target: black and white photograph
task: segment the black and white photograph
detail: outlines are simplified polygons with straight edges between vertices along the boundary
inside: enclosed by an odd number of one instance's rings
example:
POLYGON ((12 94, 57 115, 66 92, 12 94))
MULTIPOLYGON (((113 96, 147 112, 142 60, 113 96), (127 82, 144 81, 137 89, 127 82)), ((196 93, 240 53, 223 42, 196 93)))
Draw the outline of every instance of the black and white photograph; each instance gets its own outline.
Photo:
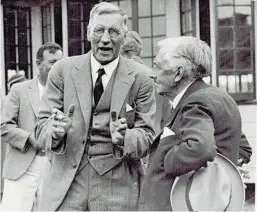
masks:
POLYGON ((0 94, 1 98, 0 129, 0 211, 255 211, 257 117, 257 0, 0 0, 0 94))

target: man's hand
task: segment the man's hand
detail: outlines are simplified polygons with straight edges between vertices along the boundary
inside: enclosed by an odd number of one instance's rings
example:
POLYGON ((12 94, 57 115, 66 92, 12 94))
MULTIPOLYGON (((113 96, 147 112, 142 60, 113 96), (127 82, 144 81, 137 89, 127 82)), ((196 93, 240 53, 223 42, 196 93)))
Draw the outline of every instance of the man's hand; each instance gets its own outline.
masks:
POLYGON ((52 135, 54 139, 58 140, 64 137, 64 136, 70 128, 72 125, 73 116, 75 108, 75 106, 74 105, 70 105, 68 109, 68 110, 67 114, 65 114, 59 110, 55 108, 53 108, 52 112, 53 116, 52 123, 53 127, 53 131, 52 135))
POLYGON ((126 133, 126 129, 128 128, 126 119, 124 118, 118 119, 116 111, 112 111, 111 114, 110 127, 110 131, 113 144, 122 145, 124 144, 124 137, 126 133))

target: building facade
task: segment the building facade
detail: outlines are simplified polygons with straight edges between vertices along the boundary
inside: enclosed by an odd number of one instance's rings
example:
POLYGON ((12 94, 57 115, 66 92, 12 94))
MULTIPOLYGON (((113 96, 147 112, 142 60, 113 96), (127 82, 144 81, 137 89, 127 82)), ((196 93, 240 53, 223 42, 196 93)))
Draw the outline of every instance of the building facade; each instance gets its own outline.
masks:
MULTIPOLYGON (((142 38, 143 44, 142 59, 147 66, 152 67, 154 57, 157 53, 157 42, 166 37, 174 37, 184 35, 195 36, 207 42, 211 47, 213 55, 212 72, 212 77, 205 80, 224 89, 237 101, 242 115, 243 123, 243 129, 256 153, 256 106, 257 44, 257 1, 245 0, 123 0, 105 0, 118 5, 127 12, 129 19, 129 29, 138 31, 142 38)), ((36 52, 43 43, 50 42, 56 42, 63 47, 65 56, 70 56, 83 54, 89 51, 90 45, 86 37, 90 11, 93 5, 104 0, 2 0, 0 6, 0 36, 1 60, 0 64, 1 78, 1 92, 6 94, 8 89, 7 84, 8 78, 17 71, 22 71, 27 78, 37 77, 38 71, 36 65, 36 52)), ((249 165, 253 176, 255 173, 255 153, 252 161, 249 165)))

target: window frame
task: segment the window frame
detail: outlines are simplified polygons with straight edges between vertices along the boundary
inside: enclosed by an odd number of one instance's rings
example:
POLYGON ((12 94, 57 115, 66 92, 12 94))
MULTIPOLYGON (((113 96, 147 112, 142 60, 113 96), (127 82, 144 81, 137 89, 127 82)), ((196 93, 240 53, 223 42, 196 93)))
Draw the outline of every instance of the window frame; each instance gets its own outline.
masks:
MULTIPOLYGON (((228 81, 227 79, 226 88, 226 92, 228 92, 238 104, 244 104, 250 101, 250 102, 255 100, 256 98, 256 74, 255 69, 256 65, 254 57, 256 56, 255 41, 254 37, 255 33, 255 21, 254 6, 254 2, 251 1, 250 4, 238 5, 235 2, 235 0, 233 0, 233 4, 227 5, 218 5, 217 1, 214 2, 214 16, 216 20, 217 20, 215 26, 216 42, 216 68, 217 66, 216 73, 216 84, 219 88, 220 86, 219 76, 223 75, 227 77, 230 76, 241 76, 236 72, 240 69, 236 67, 235 61, 236 53, 237 50, 250 50, 251 54, 251 59, 252 65, 251 69, 246 69, 251 71, 248 73, 253 75, 252 76, 252 80, 253 88, 252 92, 240 92, 242 85, 240 82, 241 81, 241 77, 239 77, 239 92, 236 92, 232 93, 228 91, 228 81), (251 34, 250 40, 251 38, 251 43, 250 47, 244 47, 240 48, 235 46, 227 48, 220 48, 219 33, 218 33, 220 28, 223 28, 218 25, 218 7, 223 7, 221 6, 226 7, 224 6, 229 6, 233 7, 233 21, 235 18, 235 10, 237 6, 248 6, 250 7, 251 15, 251 26, 249 26, 251 34), (229 72, 234 74, 225 74, 229 70, 223 72, 220 68, 220 57, 221 53, 219 52, 222 50, 228 50, 233 51, 233 67, 229 72)), ((233 29, 242 27, 243 26, 238 26, 233 23, 233 25, 230 25, 233 29)), ((247 72, 242 69, 241 68, 242 75, 247 72)))
POLYGON ((6 95, 8 92, 8 70, 12 70, 16 72, 16 73, 20 71, 24 71, 25 77, 29 79, 33 79, 33 67, 32 46, 32 36, 31 32, 32 28, 31 19, 31 8, 29 7, 11 6, 5 5, 7 6, 3 6, 4 26, 4 35, 5 39, 4 43, 5 61, 4 60, 5 68, 5 87, 6 95), (27 15, 26 17, 27 21, 26 26, 26 45, 20 45, 18 39, 19 30, 20 26, 18 24, 18 14, 17 14, 19 10, 24 11, 25 11, 27 15), (6 35, 7 29, 6 30, 8 18, 6 18, 7 12, 7 10, 11 10, 15 11, 15 24, 14 28, 15 38, 15 44, 11 44, 7 41, 8 36, 6 35), (22 47, 26 46, 27 52, 27 63, 20 63, 20 59, 21 57, 19 54, 19 47, 23 46, 22 47), (15 61, 10 61, 10 58, 7 58, 6 53, 8 47, 12 47, 15 48, 16 58, 15 56, 15 61), (26 65, 27 69, 28 70, 21 70, 19 69, 20 65, 26 65), (11 64, 15 65, 15 69, 7 69, 11 64))

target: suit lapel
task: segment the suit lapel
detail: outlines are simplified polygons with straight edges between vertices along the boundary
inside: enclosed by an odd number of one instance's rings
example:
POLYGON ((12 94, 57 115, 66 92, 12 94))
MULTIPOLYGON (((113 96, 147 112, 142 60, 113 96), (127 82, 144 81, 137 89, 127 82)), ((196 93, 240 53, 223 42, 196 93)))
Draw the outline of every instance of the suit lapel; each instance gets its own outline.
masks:
POLYGON ((34 112, 36 116, 38 115, 38 111, 40 103, 39 90, 38 85, 38 81, 36 77, 35 79, 31 80, 31 82, 28 86, 28 90, 27 95, 28 93, 28 98, 32 106, 34 112))
MULTIPOLYGON (((171 128, 176 117, 183 103, 187 98, 189 96, 196 91, 200 89, 208 86, 203 80, 199 79, 192 83, 186 91, 185 93, 174 110, 170 113, 168 118, 167 120, 167 124, 164 126, 171 128)), ((160 137, 163 132, 163 129, 161 129, 162 131, 155 139, 152 144, 153 148, 157 148, 158 145, 160 141, 160 137)))
POLYGON ((130 75, 132 72, 132 71, 129 67, 124 58, 121 55, 119 64, 117 68, 117 71, 114 83, 112 92, 111 107, 111 111, 115 110, 117 112, 118 116, 120 112, 123 104, 126 98, 135 79, 134 77, 130 75))
POLYGON ((85 55, 83 55, 79 58, 78 62, 75 66, 75 68, 72 72, 72 77, 74 85, 76 89, 79 101, 84 119, 86 121, 89 119, 88 114, 91 114, 92 106, 92 77, 91 73, 90 56, 90 52, 85 55))

